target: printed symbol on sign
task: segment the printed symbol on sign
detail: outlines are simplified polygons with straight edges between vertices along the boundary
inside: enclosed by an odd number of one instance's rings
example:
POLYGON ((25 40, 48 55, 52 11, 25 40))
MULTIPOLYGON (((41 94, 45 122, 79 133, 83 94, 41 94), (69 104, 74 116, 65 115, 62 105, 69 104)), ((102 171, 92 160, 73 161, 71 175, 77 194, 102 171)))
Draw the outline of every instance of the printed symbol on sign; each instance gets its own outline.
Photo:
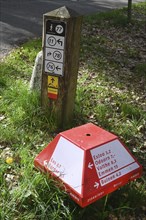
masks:
POLYGON ((59 25, 57 25, 55 29, 55 31, 59 34, 63 33, 64 29, 63 26, 59 25))
POLYGON ((54 46, 56 44, 56 40, 55 38, 56 37, 50 36, 47 41, 50 46, 54 46))
POLYGON ((51 79, 52 85, 53 83, 55 80, 56 79, 52 78, 51 79))
POLYGON ((50 26, 50 30, 51 32, 53 28, 53 24, 51 24, 50 26))
POLYGON ((49 56, 53 53, 49 52, 48 51, 47 56, 49 56))
POLYGON ((58 66, 56 68, 57 71, 62 69, 58 66))
POLYGON ((55 70, 55 65, 51 62, 49 62, 46 66, 49 71, 52 72, 55 70))
POLYGON ((44 160, 44 166, 47 166, 48 162, 47 160, 44 160))
POLYGON ((93 168, 93 164, 90 162, 89 161, 88 168, 91 169, 93 168))
POLYGON ((97 189, 99 187, 99 183, 97 182, 95 182, 94 187, 95 188, 97 189))
POLYGON ((53 56, 54 59, 56 60, 60 60, 62 57, 62 55, 60 51, 54 51, 53 56))
POLYGON ((57 42, 61 47, 63 44, 63 43, 60 38, 59 40, 58 38, 57 42))
POLYGON ((58 90, 58 77, 54 76, 48 76, 48 86, 51 88, 57 88, 58 90))

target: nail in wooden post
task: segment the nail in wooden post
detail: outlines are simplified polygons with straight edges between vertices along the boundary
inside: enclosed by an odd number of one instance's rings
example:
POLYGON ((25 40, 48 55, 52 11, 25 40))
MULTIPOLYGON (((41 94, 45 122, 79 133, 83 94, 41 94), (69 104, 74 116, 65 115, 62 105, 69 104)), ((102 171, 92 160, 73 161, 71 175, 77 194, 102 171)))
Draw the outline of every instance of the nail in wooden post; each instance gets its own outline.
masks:
POLYGON ((73 114, 75 97, 76 91, 79 61, 80 41, 81 31, 82 17, 74 11, 64 6, 60 8, 50 12, 44 14, 43 31, 43 69, 42 80, 41 97, 42 107, 49 110, 50 116, 54 118, 57 128, 64 128, 68 127, 71 122, 73 118, 73 114))

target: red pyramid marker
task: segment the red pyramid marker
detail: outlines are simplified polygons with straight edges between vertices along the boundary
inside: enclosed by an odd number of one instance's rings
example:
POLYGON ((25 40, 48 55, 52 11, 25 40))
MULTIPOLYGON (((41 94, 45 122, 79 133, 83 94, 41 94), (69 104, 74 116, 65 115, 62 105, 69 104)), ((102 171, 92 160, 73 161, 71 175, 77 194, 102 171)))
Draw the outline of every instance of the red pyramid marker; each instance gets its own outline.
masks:
POLYGON ((84 207, 94 202, 100 198, 114 191, 120 187, 133 180, 141 176, 142 172, 142 167, 125 146, 121 142, 118 137, 91 123, 90 123, 59 133, 53 141, 35 158, 34 163, 35 167, 46 173, 48 172, 57 177, 59 181, 63 182, 65 188, 68 192, 72 199, 82 207, 84 207))

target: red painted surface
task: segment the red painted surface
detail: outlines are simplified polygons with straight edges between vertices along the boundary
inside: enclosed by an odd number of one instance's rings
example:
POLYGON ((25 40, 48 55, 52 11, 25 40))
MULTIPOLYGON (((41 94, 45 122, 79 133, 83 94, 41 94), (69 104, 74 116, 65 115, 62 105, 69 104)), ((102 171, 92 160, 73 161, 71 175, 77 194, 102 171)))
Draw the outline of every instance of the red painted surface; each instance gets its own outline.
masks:
POLYGON ((48 93, 48 98, 53 99, 57 99, 58 98, 58 94, 50 93, 48 93))
POLYGON ((83 149, 86 150, 93 148, 106 143, 115 139, 118 137, 113 134, 91 123, 89 123, 84 125, 83 125, 60 133, 60 135, 72 142, 83 149))
MULTIPOLYGON (((72 186, 63 177, 61 180, 61 175, 56 178, 64 184, 64 188, 69 194, 74 201, 82 207, 84 207, 94 202, 104 196, 114 191, 120 187, 133 180, 140 177, 142 173, 142 167, 125 146, 119 141, 118 137, 111 133, 106 131, 103 129, 92 124, 93 123, 89 123, 82 126, 71 129, 60 133, 56 137, 35 159, 34 162, 35 166, 42 171, 51 173, 53 177, 57 176, 56 172, 58 172, 60 164, 55 165, 55 169, 55 173, 50 170, 48 165, 52 159, 55 164, 58 162, 50 157, 57 155, 53 152, 55 152, 59 146, 58 144, 60 140, 67 140, 68 145, 73 144, 73 148, 79 148, 82 154, 83 151, 83 164, 82 168, 81 181, 81 194, 80 189, 76 190, 76 188, 72 186), (120 152, 123 155, 119 155, 120 152)), ((69 155, 65 155, 65 152, 62 151, 58 157, 70 157, 74 164, 77 163, 76 158, 73 158, 73 154, 69 155)), ((63 164, 65 175, 70 175, 65 170, 65 164, 63 164)), ((69 182, 72 181, 71 178, 77 178, 73 175, 69 177, 69 182)))

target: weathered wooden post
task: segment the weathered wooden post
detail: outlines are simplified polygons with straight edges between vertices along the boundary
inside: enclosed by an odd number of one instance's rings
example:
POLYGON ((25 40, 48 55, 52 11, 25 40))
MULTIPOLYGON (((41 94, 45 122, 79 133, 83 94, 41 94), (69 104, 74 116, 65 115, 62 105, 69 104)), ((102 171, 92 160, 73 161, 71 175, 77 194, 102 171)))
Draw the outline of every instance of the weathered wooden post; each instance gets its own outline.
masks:
POLYGON ((132 12, 132 0, 128 0, 128 9, 127 14, 128 18, 128 22, 131 22, 132 12))
POLYGON ((64 6, 60 8, 50 12, 44 14, 43 30, 43 66, 41 94, 41 99, 42 107, 49 110, 50 117, 54 117, 57 128, 63 128, 68 127, 68 124, 73 120, 73 115, 75 96, 77 83, 77 79, 79 63, 80 39, 81 31, 82 17, 74 11, 64 6))

